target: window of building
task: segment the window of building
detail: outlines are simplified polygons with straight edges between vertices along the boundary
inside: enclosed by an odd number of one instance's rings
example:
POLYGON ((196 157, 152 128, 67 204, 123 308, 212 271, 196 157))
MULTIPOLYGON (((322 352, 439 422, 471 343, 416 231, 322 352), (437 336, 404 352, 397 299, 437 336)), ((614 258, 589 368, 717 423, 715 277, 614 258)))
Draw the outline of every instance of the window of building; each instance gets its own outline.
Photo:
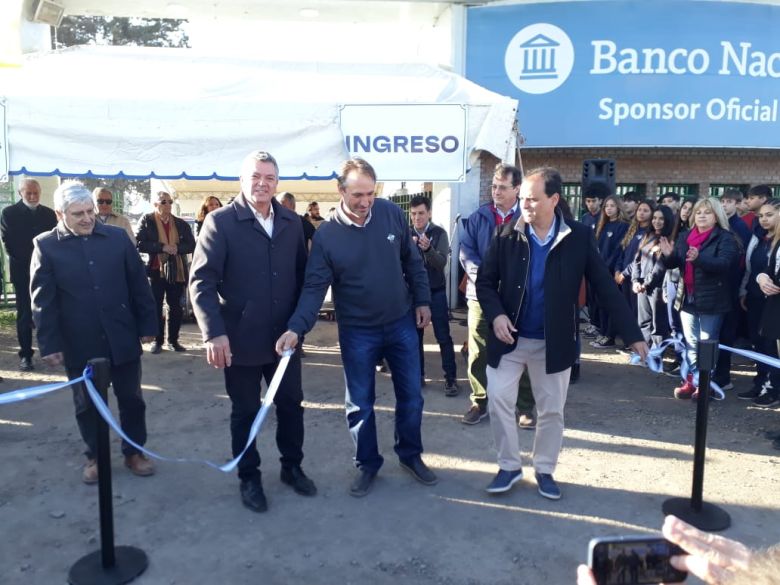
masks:
POLYGON ((687 196, 698 196, 699 192, 699 188, 698 184, 659 184, 657 188, 658 189, 657 196, 660 196, 667 192, 674 192, 682 197, 687 196))
POLYGON ((746 184, 711 184, 709 191, 709 196, 714 198, 718 198, 722 197, 724 193, 728 190, 735 189, 740 191, 744 196, 747 192, 750 186, 746 184))
POLYGON ((562 196, 566 199, 575 218, 579 218, 583 210, 582 207, 583 204, 581 194, 582 192, 581 183, 562 183, 562 196))
POLYGON ((776 198, 780 198, 780 185, 770 185, 768 186, 772 189, 773 197, 776 198))
POLYGON ((617 183, 616 188, 616 196, 622 197, 626 193, 632 191, 636 192, 643 197, 647 196, 646 195, 646 184, 617 183))

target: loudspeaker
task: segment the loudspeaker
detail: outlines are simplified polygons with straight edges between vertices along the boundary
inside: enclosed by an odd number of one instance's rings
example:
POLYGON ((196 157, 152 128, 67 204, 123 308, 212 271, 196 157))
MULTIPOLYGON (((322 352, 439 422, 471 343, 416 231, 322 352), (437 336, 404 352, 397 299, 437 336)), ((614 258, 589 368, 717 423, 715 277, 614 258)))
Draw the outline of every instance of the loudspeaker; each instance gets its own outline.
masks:
POLYGON ((614 160, 610 159, 588 159, 583 162, 582 179, 582 193, 584 198, 589 193, 603 198, 609 195, 614 195, 616 187, 616 164, 614 160))
POLYGON ((63 18, 65 9, 64 6, 53 0, 39 0, 34 13, 32 21, 45 24, 56 27, 59 27, 63 18))

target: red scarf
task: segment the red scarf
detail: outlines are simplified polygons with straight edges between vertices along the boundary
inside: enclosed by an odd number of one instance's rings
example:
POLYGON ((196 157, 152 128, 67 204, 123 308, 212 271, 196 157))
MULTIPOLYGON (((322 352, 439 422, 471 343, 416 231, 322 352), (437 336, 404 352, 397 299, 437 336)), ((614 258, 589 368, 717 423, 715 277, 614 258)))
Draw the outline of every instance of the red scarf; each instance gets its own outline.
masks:
MULTIPOLYGON (((689 231, 686 241, 689 247, 694 247, 700 250, 701 245, 704 243, 712 232, 714 228, 701 232, 699 231, 698 227, 695 227, 689 231)), ((689 295, 693 295, 694 291, 694 267, 692 263, 686 261, 684 269, 684 282, 686 293, 689 295)))

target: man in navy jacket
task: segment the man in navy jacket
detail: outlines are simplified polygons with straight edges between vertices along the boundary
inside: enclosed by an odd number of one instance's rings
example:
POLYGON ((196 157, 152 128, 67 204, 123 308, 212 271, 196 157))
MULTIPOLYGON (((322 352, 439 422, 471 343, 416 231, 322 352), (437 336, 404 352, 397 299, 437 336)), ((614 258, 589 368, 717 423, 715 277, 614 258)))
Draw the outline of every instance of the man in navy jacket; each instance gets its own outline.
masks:
MULTIPOLYGON (((232 203, 208 214, 199 235, 191 267, 190 290, 195 314, 206 345, 208 363, 224 370, 226 391, 231 400, 231 434, 233 455, 238 456, 243 450, 261 403, 260 396, 262 377, 270 384, 279 362, 273 343, 285 330, 302 287, 306 260, 306 251, 300 217, 283 207, 274 198, 279 174, 277 162, 268 152, 256 151, 247 156, 242 164, 240 178, 241 192, 232 203)), ((317 488, 302 470, 304 431, 300 353, 296 352, 291 358, 274 400, 277 419, 276 443, 281 455, 281 480, 301 495, 314 496, 317 488)), ((259 454, 254 443, 239 461, 238 473, 242 503, 253 512, 267 511, 267 502, 262 486, 259 454)))
POLYGON ((347 420, 356 451, 354 460, 359 471, 350 488, 350 495, 361 498, 369 492, 383 461, 378 449, 374 411, 375 391, 375 364, 384 356, 391 370, 396 398, 395 421, 395 450, 402 467, 421 483, 431 485, 437 483, 436 475, 423 463, 421 429, 423 403, 416 327, 423 328, 430 322, 430 287, 423 263, 402 210, 390 201, 375 198, 376 173, 369 163, 358 157, 343 162, 337 178, 341 200, 333 217, 321 224, 314 237, 303 292, 285 333, 277 341, 276 348, 279 353, 296 346, 300 338, 313 327, 328 287, 332 285, 346 385, 347 420))
POLYGON ((505 492, 522 477, 518 432, 514 414, 518 380, 526 368, 529 372, 538 414, 533 453, 533 462, 539 493, 550 500, 562 497, 553 476, 563 438, 563 415, 571 367, 577 357, 576 334, 578 323, 578 294, 583 276, 590 283, 603 307, 613 316, 623 338, 643 359, 649 352, 635 319, 598 252, 592 230, 578 222, 565 220, 556 208, 560 198, 561 178, 556 169, 542 168, 528 172, 521 186, 520 195, 522 216, 504 227, 492 242, 478 273, 476 285, 477 295, 487 320, 491 325, 487 343, 488 363, 487 370, 490 418, 498 455, 499 472, 486 490, 491 493, 505 492))
MULTIPOLYGON (((154 302, 143 264, 132 243, 122 228, 97 223, 91 193, 79 182, 65 182, 54 192, 55 209, 61 222, 52 230, 35 238, 31 269, 32 308, 42 360, 52 366, 64 363, 69 379, 79 377, 90 358, 109 358, 111 380, 117 400, 122 428, 135 443, 142 445, 146 442, 145 406, 141 389, 141 341, 149 341, 156 331, 157 325, 154 302)), ((83 480, 89 484, 97 482, 96 450, 97 412, 82 383, 73 387, 77 422, 82 438, 87 446, 83 480)), ((126 466, 137 475, 153 475, 154 467, 136 448, 123 441, 122 446, 126 466)))

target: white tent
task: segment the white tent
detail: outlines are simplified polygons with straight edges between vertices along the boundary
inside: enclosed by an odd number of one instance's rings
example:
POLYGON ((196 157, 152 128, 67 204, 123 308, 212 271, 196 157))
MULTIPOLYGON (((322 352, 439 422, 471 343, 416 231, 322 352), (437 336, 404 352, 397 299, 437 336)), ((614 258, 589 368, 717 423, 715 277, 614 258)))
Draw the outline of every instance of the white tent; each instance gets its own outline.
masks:
POLYGON ((10 173, 174 178, 235 178, 240 161, 250 149, 263 148, 273 153, 281 163, 282 178, 331 178, 340 161, 347 156, 339 123, 340 104, 463 104, 468 108, 466 142, 468 155, 483 149, 504 160, 514 160, 516 101, 489 91, 457 75, 426 64, 394 64, 272 63, 253 58, 216 56, 185 49, 162 49, 127 47, 83 47, 27 56, 21 68, 0 70, 0 96, 5 97, 10 173))

